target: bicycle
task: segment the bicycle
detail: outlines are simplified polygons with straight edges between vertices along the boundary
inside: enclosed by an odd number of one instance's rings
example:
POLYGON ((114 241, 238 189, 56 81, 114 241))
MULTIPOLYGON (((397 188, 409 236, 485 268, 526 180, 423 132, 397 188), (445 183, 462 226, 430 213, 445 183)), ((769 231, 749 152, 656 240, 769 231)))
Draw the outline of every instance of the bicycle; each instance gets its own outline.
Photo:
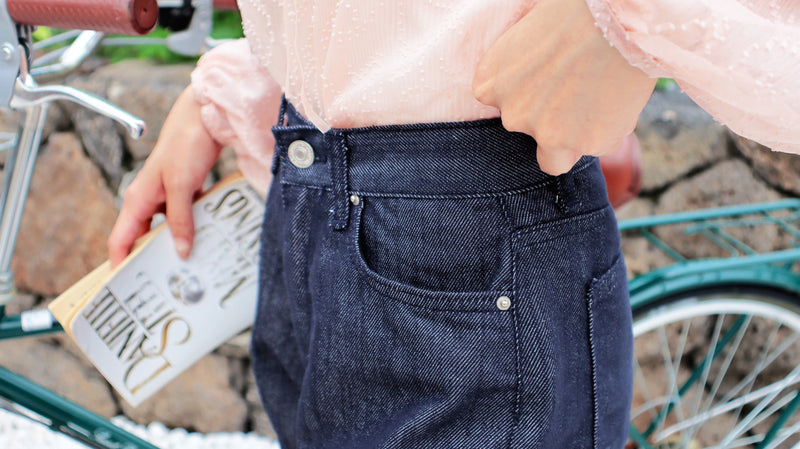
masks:
POLYGON ((795 447, 800 441, 799 396, 800 362, 796 354, 800 332, 800 277, 796 269, 800 254, 800 201, 792 199, 777 202, 729 207, 622 221, 619 226, 624 235, 633 235, 657 249, 666 262, 662 266, 629 281, 634 320, 635 352, 635 388, 629 448, 718 447, 774 448, 795 447), (768 247, 753 233, 756 229, 773 234, 781 246, 768 247))
MULTIPOLYGON (((629 281, 635 321, 637 400, 634 404, 630 446, 649 449, 686 448, 702 445, 714 447, 787 447, 796 443, 798 394, 790 388, 798 382, 798 369, 774 373, 774 362, 795 344, 800 326, 798 317, 800 281, 793 268, 800 255, 797 241, 800 236, 800 200, 622 221, 620 227, 623 233, 637 233, 670 259, 664 266, 629 281), (753 376, 745 375, 729 387, 725 378, 711 373, 729 373, 746 341, 759 323, 771 323, 763 356, 753 376), (747 229, 757 226, 773 226, 787 233, 786 249, 772 248, 756 251, 753 244, 731 232, 737 226, 747 229), (676 226, 684 226, 690 236, 702 235, 718 244, 718 251, 688 255, 670 245, 684 238, 676 226), (737 430, 719 437, 706 435, 707 428, 722 416, 737 430), (648 383, 659 369, 668 372, 667 382, 648 383)), ((22 133, 7 160, 0 205, 4 206, 0 227, 0 289, 7 299, 14 291, 8 264, 31 171, 47 107, 25 93, 38 88, 30 77, 30 28, 2 18, 2 24, 15 31, 13 38, 3 34, 3 42, 24 41, 14 53, 21 61, 11 81, 22 79, 21 94, 12 89, 8 103, 16 107, 31 106, 22 133)), ((7 370, 0 370, 0 404, 92 448, 155 448, 153 444, 136 437, 104 419, 7 370)), ((24 312, 16 317, 0 313, 0 340, 61 332, 47 312, 24 312)), ((136 120, 113 108, 104 111, 139 131, 136 120)), ((56 89, 52 94, 72 95, 98 110, 98 99, 56 89)), ((69 71, 74 65, 67 64, 55 68, 69 71)), ((86 44, 84 52, 94 47, 86 44)))

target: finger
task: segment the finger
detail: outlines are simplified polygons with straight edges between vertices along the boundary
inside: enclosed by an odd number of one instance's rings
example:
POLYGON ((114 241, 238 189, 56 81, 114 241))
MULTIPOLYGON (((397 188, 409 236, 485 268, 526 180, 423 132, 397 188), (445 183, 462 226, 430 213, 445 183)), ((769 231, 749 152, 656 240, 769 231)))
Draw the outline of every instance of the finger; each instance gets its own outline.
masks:
POLYGON ((113 267, 120 263, 130 252, 136 240, 143 234, 143 230, 149 229, 153 214, 163 206, 163 196, 160 183, 156 184, 149 181, 150 175, 148 171, 143 170, 125 192, 124 202, 108 240, 109 256, 113 267))
POLYGON ((109 237, 108 242, 109 255, 113 269, 129 255, 136 240, 144 234, 150 228, 150 219, 140 220, 135 217, 130 210, 123 207, 120 213, 109 237))
POLYGON ((193 200, 195 193, 193 189, 189 188, 175 180, 165 180, 165 184, 169 184, 166 190, 166 211, 167 223, 173 238, 175 248, 179 256, 184 259, 188 258, 191 252, 194 232, 194 227, 192 211, 193 200))
POLYGON ((568 172, 578 161, 582 155, 576 151, 564 149, 550 149, 539 146, 537 149, 537 160, 541 169, 545 172, 552 175, 559 175, 568 172))

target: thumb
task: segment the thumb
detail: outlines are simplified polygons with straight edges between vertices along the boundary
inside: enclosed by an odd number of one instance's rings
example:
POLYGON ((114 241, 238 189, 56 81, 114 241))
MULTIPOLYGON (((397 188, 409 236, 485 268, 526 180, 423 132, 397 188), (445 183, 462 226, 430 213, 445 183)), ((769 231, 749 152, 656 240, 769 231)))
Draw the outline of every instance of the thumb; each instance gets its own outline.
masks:
POLYGON ((546 173, 556 176, 567 172, 571 170, 573 166, 577 163, 581 156, 577 151, 566 149, 553 149, 546 147, 539 146, 537 149, 537 160, 540 167, 546 173))

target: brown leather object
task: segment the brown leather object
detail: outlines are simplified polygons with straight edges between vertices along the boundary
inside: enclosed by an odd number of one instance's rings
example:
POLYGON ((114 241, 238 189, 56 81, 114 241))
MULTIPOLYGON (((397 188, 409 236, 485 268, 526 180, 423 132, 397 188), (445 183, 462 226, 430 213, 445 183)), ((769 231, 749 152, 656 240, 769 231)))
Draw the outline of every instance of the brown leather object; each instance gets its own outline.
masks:
POLYGON ((12 19, 19 24, 41 26, 48 26, 57 28, 91 30, 122 34, 147 34, 155 27, 158 17, 158 6, 156 0, 7 0, 7 9, 12 19))
POLYGON ((641 148, 638 140, 634 134, 631 134, 624 139, 621 149, 614 154, 601 156, 599 159, 602 171, 605 176, 609 199, 613 207, 617 208, 635 198, 640 193, 642 182, 642 167, 641 148))
POLYGON ((215 10, 238 10, 237 0, 213 0, 213 6, 215 10))

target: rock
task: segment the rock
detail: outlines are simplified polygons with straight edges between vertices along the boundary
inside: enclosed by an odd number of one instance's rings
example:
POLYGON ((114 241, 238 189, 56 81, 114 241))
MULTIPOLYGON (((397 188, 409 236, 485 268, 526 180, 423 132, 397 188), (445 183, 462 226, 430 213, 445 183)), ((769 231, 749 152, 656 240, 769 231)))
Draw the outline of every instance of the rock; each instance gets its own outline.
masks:
POLYGON ((5 315, 14 315, 19 314, 24 311, 30 310, 37 304, 37 299, 34 295, 18 292, 11 301, 5 305, 5 315))
POLYGON ((92 111, 73 106, 72 116, 75 123, 75 127, 87 152, 95 163, 102 169, 105 175, 114 186, 120 182, 123 172, 122 166, 124 151, 123 140, 113 121, 92 111))
POLYGON ((731 133, 735 148, 747 158, 756 174, 767 183, 779 189, 791 192, 795 195, 800 195, 800 156, 792 154, 777 152, 755 142, 731 133))
POLYGON ((643 274, 648 273, 658 268, 673 264, 675 261, 666 254, 654 246, 645 238, 641 236, 625 236, 622 241, 622 251, 625 256, 625 261, 627 272, 627 276, 629 280, 643 274))
POLYGON ((238 392, 231 388, 230 371, 227 359, 217 355, 210 355, 203 358, 159 392, 135 408, 121 400, 123 410, 127 416, 137 423, 145 424, 155 421, 161 422, 170 427, 181 427, 204 433, 227 431, 243 431, 247 420, 247 404, 238 392))
POLYGON ((126 134, 122 137, 134 160, 146 159, 152 149, 161 130, 161 126, 175 100, 189 83, 194 64, 158 65, 142 60, 127 60, 119 63, 102 67, 93 73, 89 79, 92 82, 106 87, 104 94, 110 102, 145 121, 147 128, 146 134, 138 142, 126 134))
POLYGON ((84 155, 77 137, 69 133, 57 133, 51 137, 39 156, 34 172, 25 209, 22 217, 21 230, 12 262, 12 267, 18 287, 43 295, 54 295, 63 291, 107 258, 106 240, 113 226, 116 214, 114 199, 97 167, 84 155))
MULTIPOLYGON (((651 244, 636 230, 622 232, 622 250, 625 257, 628 279, 632 279, 637 276, 651 271, 656 268, 667 265, 673 262, 668 256, 651 244)), ((654 214, 655 204, 651 199, 639 197, 615 211, 618 220, 621 221, 630 219, 650 216, 654 214)))
POLYGON ((676 89, 655 91, 639 118, 636 130, 642 149, 643 168, 642 191, 647 192, 658 190, 670 185, 687 174, 698 170, 727 156, 727 135, 725 127, 714 121, 712 117, 698 106, 687 96, 676 89))
POLYGON ((654 201, 648 198, 640 197, 635 199, 615 210, 615 214, 618 221, 649 216, 653 214, 655 206, 654 201))
POLYGON ((243 359, 249 358, 249 348, 251 333, 249 329, 226 342, 217 349, 218 353, 232 358, 243 359))
POLYGON ((104 417, 116 416, 119 412, 114 398, 107 384, 100 374, 91 366, 81 361, 57 346, 37 338, 25 338, 27 339, 7 340, 0 342, 0 365, 37 383, 75 402, 104 417))
MULTIPOLYGON (((779 200, 781 195, 759 180, 755 178, 750 169, 743 161, 734 159, 718 163, 710 169, 674 186, 663 193, 658 200, 655 212, 661 214, 722 206, 779 200)), ((729 255, 730 251, 698 233, 690 235, 685 234, 686 225, 668 225, 657 228, 655 233, 680 253, 689 258, 708 257, 724 257, 729 255)), ((767 251, 786 246, 790 237, 777 226, 771 225, 748 226, 740 223, 739 226, 726 228, 726 232, 757 251, 767 251)))
MULTIPOLYGON (((102 170, 105 175, 114 186, 119 182, 122 175, 122 165, 124 153, 124 143, 117 125, 114 121, 89 109, 71 102, 64 101, 60 104, 68 113, 87 153, 102 170)), ((78 78, 69 82, 70 86, 79 89, 103 99, 107 98, 108 81, 102 80, 95 80, 91 77, 87 79, 78 78)))
POLYGON ((250 369, 247 372, 247 387, 245 399, 246 399, 250 413, 252 431, 264 436, 277 440, 277 436, 266 413, 263 408, 255 381, 255 377, 250 369))

